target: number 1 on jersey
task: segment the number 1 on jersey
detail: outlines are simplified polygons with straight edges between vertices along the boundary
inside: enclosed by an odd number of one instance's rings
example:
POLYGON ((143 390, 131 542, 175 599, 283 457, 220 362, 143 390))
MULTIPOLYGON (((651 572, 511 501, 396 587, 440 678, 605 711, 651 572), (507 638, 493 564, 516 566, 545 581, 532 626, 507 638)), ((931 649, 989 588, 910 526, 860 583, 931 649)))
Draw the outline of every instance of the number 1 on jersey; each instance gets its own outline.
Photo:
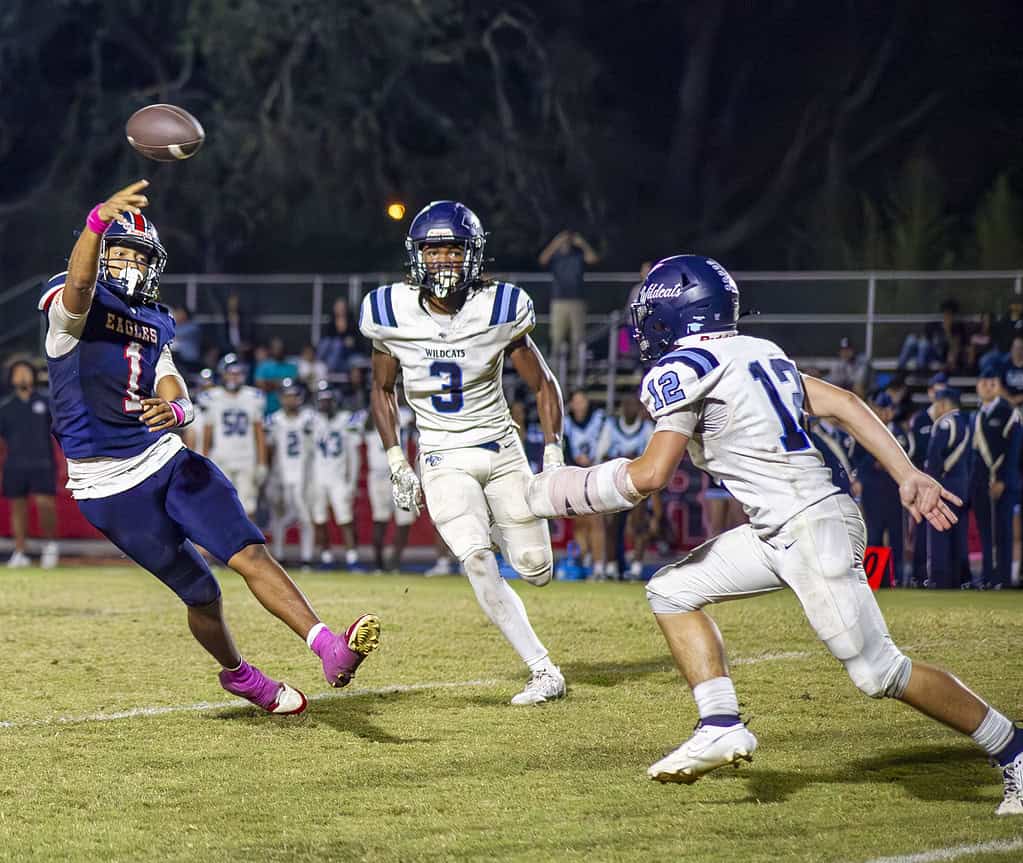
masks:
POLYGON ((141 344, 133 341, 127 344, 124 350, 124 355, 128 362, 129 369, 128 382, 126 390, 126 395, 123 401, 123 410, 127 413, 141 412, 142 408, 141 401, 142 395, 138 388, 141 372, 141 344))
POLYGON ((749 370, 753 378, 761 383, 782 426, 783 433, 780 439, 786 452, 803 450, 810 447, 810 441, 798 422, 803 412, 804 395, 801 378, 794 364, 787 360, 776 358, 770 361, 772 371, 780 383, 794 383, 795 389, 792 400, 795 411, 795 417, 784 404, 776 386, 770 375, 757 360, 749 363, 749 370))

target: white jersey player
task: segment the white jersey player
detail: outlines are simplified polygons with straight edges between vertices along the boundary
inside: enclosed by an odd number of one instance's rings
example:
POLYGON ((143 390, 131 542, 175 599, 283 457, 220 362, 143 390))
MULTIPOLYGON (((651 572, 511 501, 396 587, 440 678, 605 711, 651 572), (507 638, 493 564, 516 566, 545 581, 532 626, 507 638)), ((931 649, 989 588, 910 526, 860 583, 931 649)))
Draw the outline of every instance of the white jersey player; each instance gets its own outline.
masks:
MULTIPOLYGON (((371 412, 366 412, 361 420, 366 451, 367 471, 367 488, 373 524, 373 544, 375 568, 379 571, 399 569, 402 555, 407 543, 410 530, 416 518, 413 512, 396 506, 392 495, 391 472, 386 452, 374 427, 371 412), (385 535, 393 516, 395 530, 389 559, 385 561, 384 550, 385 535)), ((407 457, 413 424, 413 413, 408 407, 400 406, 399 411, 399 444, 407 457)))
MULTIPOLYGON (((605 420, 596 446, 596 462, 619 458, 636 458, 644 451, 654 431, 654 425, 647 416, 638 398, 628 393, 622 400, 617 414, 605 420)), ((628 567, 627 578, 640 581, 643 573, 643 562, 647 545, 657 534, 663 514, 662 502, 658 494, 650 496, 649 505, 636 506, 626 515, 613 518, 609 533, 624 546, 626 540, 631 540, 631 549, 625 562, 628 567)), ((625 560, 624 548, 614 547, 607 566, 608 577, 616 581, 619 571, 619 559, 625 560)))
POLYGON ((313 434, 314 413, 303 406, 303 390, 301 385, 289 379, 283 379, 280 393, 281 408, 270 415, 267 421, 272 451, 275 497, 271 527, 275 555, 279 558, 283 556, 285 530, 296 523, 300 531, 300 550, 302 562, 307 565, 312 561, 314 543, 312 521, 307 499, 307 491, 311 478, 315 445, 313 434))
POLYGON ((663 260, 651 270, 632 309, 636 335, 644 360, 658 360, 643 380, 641 396, 658 425, 649 445, 639 459, 617 459, 591 469, 563 468, 545 472, 530 483, 529 500, 533 513, 556 517, 567 510, 608 512, 626 509, 667 483, 687 449, 694 463, 722 481, 742 504, 751 521, 707 542, 677 564, 663 568, 648 584, 648 599, 681 673, 692 688, 701 720, 691 739, 649 768, 648 775, 657 781, 691 783, 710 770, 751 756, 758 742, 741 721, 719 631, 701 608, 710 603, 792 588, 816 633, 865 695, 895 698, 968 735, 1002 765, 1006 792, 998 814, 1023 814, 1023 732, 945 671, 905 656, 891 640, 862 566, 866 530, 855 503, 832 484, 831 474, 801 426, 804 411, 837 421, 871 452, 899 484, 900 499, 918 521, 924 517, 937 530, 949 529, 957 518, 946 501, 959 505, 960 499, 915 467, 884 425, 857 396, 814 378, 801 376, 783 351, 772 342, 737 334, 738 288, 718 262, 687 254, 663 260))
POLYGON ((531 515, 525 500, 526 481, 532 476, 503 393, 501 378, 506 355, 536 394, 547 445, 547 462, 561 463, 562 402, 559 387, 529 336, 535 320, 531 298, 514 285, 481 279, 485 235, 476 214, 458 202, 442 201, 429 204, 412 221, 406 241, 411 282, 384 286, 367 295, 360 309, 360 329, 373 343, 372 415, 388 458, 395 500, 400 507, 416 511, 422 491, 438 532, 461 563, 485 614, 496 624, 532 672, 525 690, 511 699, 513 704, 534 704, 564 695, 564 679, 531 627, 520 597, 501 577, 492 547, 492 527, 506 557, 521 578, 539 586, 551 579, 553 558, 547 524, 531 515), (399 414, 395 388, 400 370, 404 392, 418 424, 422 488, 399 443, 399 414))
POLYGON ((257 389, 244 385, 248 368, 231 354, 222 361, 222 384, 208 390, 203 399, 203 454, 212 459, 234 484, 244 509, 250 516, 256 511, 259 491, 266 477, 268 459, 264 428, 265 396, 257 389))
POLYGON ((337 395, 325 381, 321 381, 316 392, 316 413, 313 419, 314 452, 310 503, 311 513, 321 550, 320 563, 330 567, 334 561, 328 534, 328 508, 341 529, 346 547, 345 563, 351 567, 358 563, 354 525, 354 506, 360 466, 359 452, 362 436, 352 412, 339 409, 337 395))

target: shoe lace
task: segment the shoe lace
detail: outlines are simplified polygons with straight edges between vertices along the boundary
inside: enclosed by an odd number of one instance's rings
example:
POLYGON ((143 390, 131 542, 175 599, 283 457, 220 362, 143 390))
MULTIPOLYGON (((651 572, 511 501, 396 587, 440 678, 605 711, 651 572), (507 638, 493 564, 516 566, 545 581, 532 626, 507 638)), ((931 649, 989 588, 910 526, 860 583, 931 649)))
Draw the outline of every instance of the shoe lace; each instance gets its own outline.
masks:
POLYGON ((1015 761, 1003 767, 1004 791, 1005 800, 1023 795, 1023 762, 1019 761, 1015 761))

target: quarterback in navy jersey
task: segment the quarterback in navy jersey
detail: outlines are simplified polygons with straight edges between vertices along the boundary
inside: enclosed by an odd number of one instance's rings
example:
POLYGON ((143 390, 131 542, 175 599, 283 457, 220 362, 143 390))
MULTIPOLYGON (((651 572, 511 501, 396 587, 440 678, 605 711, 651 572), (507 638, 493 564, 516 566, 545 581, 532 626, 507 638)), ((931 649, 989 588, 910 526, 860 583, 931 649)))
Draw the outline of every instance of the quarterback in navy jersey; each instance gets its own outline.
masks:
POLYGON ((709 604, 788 588, 794 591, 814 631, 861 692, 875 698, 894 698, 969 736, 1003 768, 1004 796, 997 815, 1023 815, 1023 731, 947 672, 903 654, 891 638, 863 570, 865 527, 855 503, 832 484, 830 473, 800 424, 806 414, 825 417, 845 428, 897 482, 900 500, 916 520, 925 519, 939 532, 954 526, 961 498, 918 469, 879 418, 855 395, 800 372, 777 344, 737 332, 739 291, 731 275, 716 261, 698 255, 680 255, 662 260, 651 269, 632 309, 635 336, 644 360, 653 363, 642 383, 641 396, 657 426, 640 457, 616 459, 591 468, 562 467, 545 470, 530 481, 527 492, 531 511, 537 516, 560 517, 570 511, 608 513, 628 509, 669 483, 686 451, 695 465, 724 481, 746 510, 751 522, 712 539, 675 564, 662 568, 648 584, 647 597, 679 670, 691 689, 701 719, 692 737, 647 770, 651 780, 689 784, 711 770, 752 757, 758 741, 741 720, 720 631, 702 609, 709 604))
POLYGON ((187 448, 172 430, 190 424, 195 412, 169 350, 176 328, 167 308, 157 303, 166 254, 154 225, 141 213, 148 204, 144 179, 126 187, 92 209, 71 254, 66 271, 51 278, 38 306, 47 320, 46 350, 52 394, 53 432, 68 459, 68 486, 86 518, 124 553, 172 589, 187 607, 189 628, 198 642, 221 664, 221 686, 272 713, 295 714, 308 704, 302 692, 271 678, 242 659, 224 619, 219 586, 195 545, 200 545, 239 573, 260 602, 307 642, 320 659, 329 684, 345 686, 363 659, 379 642, 379 622, 374 615, 361 615, 344 634, 335 635, 320 621, 301 592, 265 548, 263 536, 246 515, 233 486, 212 462, 187 448))

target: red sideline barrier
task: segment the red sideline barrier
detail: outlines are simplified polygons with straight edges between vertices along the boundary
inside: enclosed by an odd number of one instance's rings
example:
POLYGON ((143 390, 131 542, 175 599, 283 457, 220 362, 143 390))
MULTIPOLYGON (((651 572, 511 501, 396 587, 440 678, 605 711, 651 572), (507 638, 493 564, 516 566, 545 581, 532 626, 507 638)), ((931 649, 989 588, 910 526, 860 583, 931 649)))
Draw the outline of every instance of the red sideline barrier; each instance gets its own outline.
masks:
POLYGON ((875 591, 883 586, 890 588, 895 586, 894 578, 892 570, 892 553, 890 548, 883 547, 867 546, 864 555, 864 566, 870 587, 875 591))

